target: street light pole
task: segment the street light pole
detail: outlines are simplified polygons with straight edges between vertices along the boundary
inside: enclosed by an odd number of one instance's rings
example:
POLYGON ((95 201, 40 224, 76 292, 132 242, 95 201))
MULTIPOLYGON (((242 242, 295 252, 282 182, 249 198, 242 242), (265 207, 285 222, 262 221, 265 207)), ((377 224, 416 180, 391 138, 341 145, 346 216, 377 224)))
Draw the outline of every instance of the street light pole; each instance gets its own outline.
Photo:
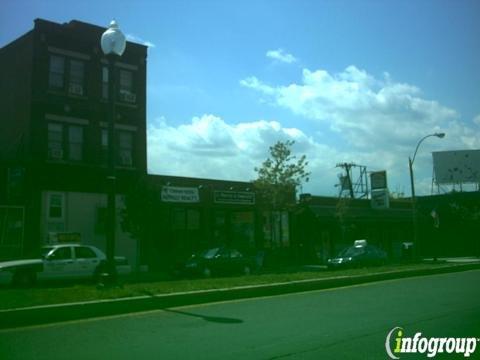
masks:
POLYGON ((108 29, 102 34, 101 41, 101 47, 108 60, 108 130, 107 134, 108 158, 108 165, 107 184, 108 188, 107 199, 107 223, 106 236, 107 244, 106 248, 107 264, 107 281, 113 285, 116 281, 116 269, 114 257, 115 251, 116 211, 116 193, 115 150, 115 112, 116 84, 114 63, 124 52, 126 45, 126 39, 115 21, 112 21, 108 29))
POLYGON ((418 242, 417 227, 416 204, 416 198, 415 191, 414 178, 413 165, 420 145, 423 141, 429 137, 433 137, 444 138, 446 133, 434 133, 426 136, 419 140, 414 153, 413 158, 409 157, 409 166, 411 189, 411 199, 412 213, 413 235, 414 250, 418 254, 420 253, 418 248, 419 246, 418 242))

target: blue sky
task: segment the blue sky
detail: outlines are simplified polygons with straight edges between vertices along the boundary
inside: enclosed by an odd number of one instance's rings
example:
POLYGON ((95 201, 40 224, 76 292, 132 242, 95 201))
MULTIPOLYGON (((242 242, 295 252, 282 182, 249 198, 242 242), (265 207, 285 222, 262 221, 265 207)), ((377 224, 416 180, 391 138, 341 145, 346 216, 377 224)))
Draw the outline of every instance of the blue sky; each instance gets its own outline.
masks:
POLYGON ((106 26, 113 17, 130 39, 150 45, 148 57, 148 166, 151 173, 239 180, 252 180, 255 176, 253 169, 266 158, 269 146, 278 140, 294 139, 296 154, 306 154, 310 162, 311 180, 302 190, 319 195, 335 195, 339 162, 352 162, 367 166, 368 171, 387 169, 391 191, 410 193, 407 161, 420 137, 436 131, 447 132, 445 139, 429 138, 423 143, 415 163, 417 193, 429 194, 432 175, 431 151, 467 149, 480 149, 480 2, 472 0, 370 1, 220 1, 102 1, 4 0, 0 6, 0 47, 33 28, 33 20, 39 17, 58 22, 67 22, 74 19, 106 26))

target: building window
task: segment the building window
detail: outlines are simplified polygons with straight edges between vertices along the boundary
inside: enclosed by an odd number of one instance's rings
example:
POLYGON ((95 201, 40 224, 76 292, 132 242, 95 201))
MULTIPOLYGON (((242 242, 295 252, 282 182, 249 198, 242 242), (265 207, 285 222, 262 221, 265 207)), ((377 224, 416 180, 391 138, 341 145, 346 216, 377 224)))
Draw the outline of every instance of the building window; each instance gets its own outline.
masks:
POLYGON ((72 59, 69 60, 64 57, 56 55, 50 55, 49 80, 49 87, 54 90, 61 91, 67 90, 68 94, 80 96, 84 96, 85 66, 83 61, 72 59))
MULTIPOLYGON (((126 167, 133 167, 133 132, 129 131, 117 131, 116 133, 117 143, 116 141, 117 147, 115 150, 116 152, 116 165, 126 167)), ((103 164, 108 164, 109 148, 109 144, 108 129, 101 129, 101 146, 102 160, 103 164)))
POLYGON ((64 87, 64 74, 65 62, 63 57, 59 56, 51 55, 50 58, 49 84, 50 88, 62 90, 64 87))
POLYGON ((83 128, 80 126, 68 126, 68 151, 69 159, 75 161, 81 161, 83 158, 83 128))
POLYGON ((119 74, 119 96, 120 100, 125 102, 132 103, 136 103, 136 96, 134 90, 133 72, 131 71, 120 69, 119 74))
POLYGON ((48 218, 51 220, 62 220, 64 217, 64 198, 63 194, 59 193, 50 193, 48 196, 48 218))
POLYGON ((133 155, 132 157, 133 149, 133 136, 132 132, 124 131, 120 131, 118 134, 118 156, 119 154, 118 164, 122 166, 126 166, 131 167, 133 164, 133 155))
POLYGON ((63 151, 63 125, 54 123, 48 123, 48 158, 52 160, 62 160, 64 156, 63 151))
POLYGON ((69 94, 77 95, 81 96, 84 95, 84 64, 82 61, 74 60, 70 60, 69 82, 69 86, 68 90, 69 94))
POLYGON ((102 129, 101 132, 101 159, 103 164, 108 164, 108 153, 109 155, 108 148, 108 130, 106 129, 102 129))
MULTIPOLYGON (((117 82, 118 86, 117 99, 123 102, 132 103, 136 103, 136 95, 134 89, 134 73, 131 71, 122 69, 118 69, 118 78, 117 82)), ((109 94, 109 68, 106 66, 102 66, 102 72, 101 76, 102 80, 102 85, 101 94, 103 99, 108 99, 109 94)))
POLYGON ((53 160, 64 160, 66 159, 74 161, 83 161, 83 127, 76 125, 72 125, 53 123, 48 123, 48 159, 53 160))
POLYGON ((108 84, 109 78, 109 74, 108 67, 106 66, 102 66, 102 98, 104 99, 108 99, 108 89, 109 85, 108 84))

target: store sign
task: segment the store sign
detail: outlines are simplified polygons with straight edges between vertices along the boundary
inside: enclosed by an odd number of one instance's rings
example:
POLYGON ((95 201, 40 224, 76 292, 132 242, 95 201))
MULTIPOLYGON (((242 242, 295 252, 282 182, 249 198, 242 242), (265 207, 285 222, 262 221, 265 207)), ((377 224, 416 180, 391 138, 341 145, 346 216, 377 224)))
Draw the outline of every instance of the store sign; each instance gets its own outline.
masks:
POLYGON ((56 241, 59 243, 81 243, 81 234, 79 233, 73 232, 69 233, 65 232, 63 233, 56 233, 56 241))
POLYGON ((251 205, 255 205, 255 193, 249 192, 222 191, 214 191, 214 202, 221 204, 228 204, 251 205))
POLYGON ((82 236, 80 233, 72 232, 49 232, 48 234, 48 238, 47 242, 48 244, 69 243, 78 243, 78 244, 82 242, 82 236))
POLYGON ((161 200, 164 202, 192 203, 198 203, 200 199, 199 198, 199 193, 198 188, 181 187, 163 186, 161 194, 161 200))
POLYGON ((387 189, 383 189, 381 190, 376 190, 371 192, 371 205, 373 209, 385 209, 389 208, 389 194, 387 189))
POLYGON ((371 185, 371 190, 384 189, 388 188, 387 187, 387 178, 386 171, 380 171, 376 172, 372 172, 370 175, 371 185))

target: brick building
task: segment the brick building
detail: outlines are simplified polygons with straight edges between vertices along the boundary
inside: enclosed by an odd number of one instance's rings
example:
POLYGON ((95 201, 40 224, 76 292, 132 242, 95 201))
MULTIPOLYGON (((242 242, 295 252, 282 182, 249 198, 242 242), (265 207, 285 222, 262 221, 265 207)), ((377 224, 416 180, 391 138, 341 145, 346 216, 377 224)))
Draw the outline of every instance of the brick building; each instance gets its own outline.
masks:
MULTIPOLYGON (((105 226, 107 153, 108 140, 107 117, 109 95, 115 97, 116 111, 115 125, 117 193, 122 194, 140 174, 146 173, 146 69, 147 47, 127 41, 126 52, 114 65, 117 81, 116 94, 108 94, 108 75, 107 61, 100 48, 100 39, 104 28, 74 20, 63 24, 37 19, 32 30, 0 49, 0 216, 2 220, 0 242, 0 257, 28 256, 37 253, 40 245, 53 241, 79 241, 105 249, 105 226)), ((134 263, 136 256, 136 242, 118 226, 117 231, 117 253, 129 256, 129 260, 134 263)), ((122 196, 118 195, 118 205, 122 205, 122 196)))

